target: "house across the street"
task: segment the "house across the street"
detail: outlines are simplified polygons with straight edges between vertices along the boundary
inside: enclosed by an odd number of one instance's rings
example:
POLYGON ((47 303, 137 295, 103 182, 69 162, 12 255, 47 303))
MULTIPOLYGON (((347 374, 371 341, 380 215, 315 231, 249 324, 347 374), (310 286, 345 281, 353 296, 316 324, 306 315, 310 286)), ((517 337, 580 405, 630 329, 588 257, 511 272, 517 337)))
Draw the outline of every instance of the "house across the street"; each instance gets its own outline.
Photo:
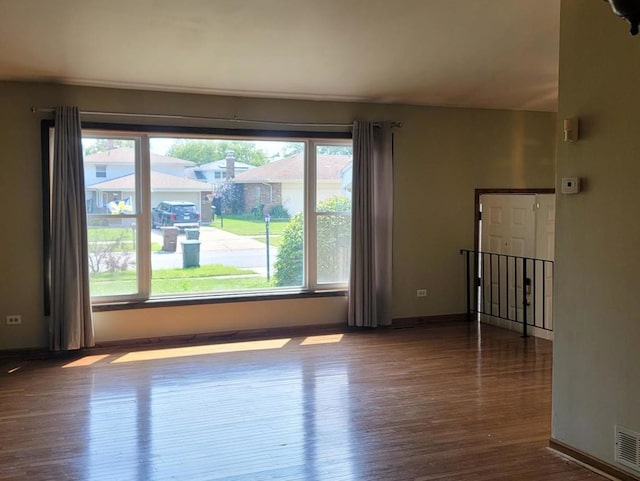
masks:
MULTIPOLYGON (((136 186, 135 165, 135 152, 133 148, 122 147, 84 156, 87 213, 111 213, 114 208, 135 207, 135 190, 136 186)), ((163 201, 186 201, 195 203, 202 215, 202 221, 211 220, 211 208, 207 195, 211 193, 211 186, 186 177, 187 169, 195 167, 194 162, 158 154, 151 153, 150 185, 151 189, 151 204, 153 208, 163 201)))
MULTIPOLYGON (((236 175, 234 181, 243 186, 244 212, 249 213, 255 208, 263 206, 266 211, 275 206, 281 205, 292 215, 302 211, 304 204, 304 163, 303 152, 293 156, 270 162, 266 164, 236 175)), ((343 178, 346 174, 351 175, 351 170, 348 166, 352 163, 352 155, 340 155, 318 154, 316 160, 317 166, 316 173, 316 196, 318 202, 336 195, 349 195, 351 181, 343 178)))
POLYGON ((219 184, 225 182, 228 178, 232 180, 236 175, 251 169, 255 166, 245 163, 236 160, 234 151, 228 151, 225 158, 186 169, 186 176, 192 179, 211 184, 219 184))

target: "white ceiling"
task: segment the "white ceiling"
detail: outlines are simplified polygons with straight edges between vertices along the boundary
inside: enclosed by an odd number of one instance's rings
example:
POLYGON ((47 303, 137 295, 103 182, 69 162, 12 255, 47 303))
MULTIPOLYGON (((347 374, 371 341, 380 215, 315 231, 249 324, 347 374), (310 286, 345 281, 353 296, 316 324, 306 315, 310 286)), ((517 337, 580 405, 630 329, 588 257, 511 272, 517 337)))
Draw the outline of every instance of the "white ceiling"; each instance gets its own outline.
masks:
POLYGON ((559 25, 559 0, 54 0, 0 0, 0 80, 44 80, 75 84, 265 97, 326 99, 554 111, 557 103, 559 25))

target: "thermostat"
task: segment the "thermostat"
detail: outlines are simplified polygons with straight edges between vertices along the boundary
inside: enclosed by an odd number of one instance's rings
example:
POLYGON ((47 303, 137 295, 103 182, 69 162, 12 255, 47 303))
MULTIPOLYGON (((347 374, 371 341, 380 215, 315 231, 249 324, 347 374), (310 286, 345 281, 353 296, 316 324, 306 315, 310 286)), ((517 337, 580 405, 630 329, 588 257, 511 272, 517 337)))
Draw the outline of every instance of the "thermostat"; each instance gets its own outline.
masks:
POLYGON ((580 192, 580 179, 577 177, 567 177, 562 178, 561 189, 562 194, 575 194, 580 192))

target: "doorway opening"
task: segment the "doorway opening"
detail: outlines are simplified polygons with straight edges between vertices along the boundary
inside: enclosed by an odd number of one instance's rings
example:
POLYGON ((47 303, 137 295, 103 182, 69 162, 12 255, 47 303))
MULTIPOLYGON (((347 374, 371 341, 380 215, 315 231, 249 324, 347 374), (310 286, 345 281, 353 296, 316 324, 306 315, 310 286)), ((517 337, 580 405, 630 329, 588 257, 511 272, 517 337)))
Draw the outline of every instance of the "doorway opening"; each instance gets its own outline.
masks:
POLYGON ((555 191, 551 189, 501 189, 485 190, 477 189, 476 196, 475 249, 479 253, 475 267, 477 282, 475 304, 478 321, 546 338, 552 338, 553 322, 552 316, 553 272, 555 221, 555 191))

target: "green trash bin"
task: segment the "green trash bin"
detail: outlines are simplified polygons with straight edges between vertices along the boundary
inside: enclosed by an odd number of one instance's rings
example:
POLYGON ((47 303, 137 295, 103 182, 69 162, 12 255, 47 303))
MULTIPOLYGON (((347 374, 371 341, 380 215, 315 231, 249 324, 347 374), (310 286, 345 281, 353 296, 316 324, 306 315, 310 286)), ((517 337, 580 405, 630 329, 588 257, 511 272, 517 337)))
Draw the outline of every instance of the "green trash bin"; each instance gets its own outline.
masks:
POLYGON ((184 231, 186 235, 186 239, 189 240, 199 240, 200 233, 199 229, 195 228, 185 228, 184 231))
POLYGON ((200 267, 200 246, 201 242, 198 240, 186 240, 181 243, 183 251, 183 268, 196 267, 200 267))

